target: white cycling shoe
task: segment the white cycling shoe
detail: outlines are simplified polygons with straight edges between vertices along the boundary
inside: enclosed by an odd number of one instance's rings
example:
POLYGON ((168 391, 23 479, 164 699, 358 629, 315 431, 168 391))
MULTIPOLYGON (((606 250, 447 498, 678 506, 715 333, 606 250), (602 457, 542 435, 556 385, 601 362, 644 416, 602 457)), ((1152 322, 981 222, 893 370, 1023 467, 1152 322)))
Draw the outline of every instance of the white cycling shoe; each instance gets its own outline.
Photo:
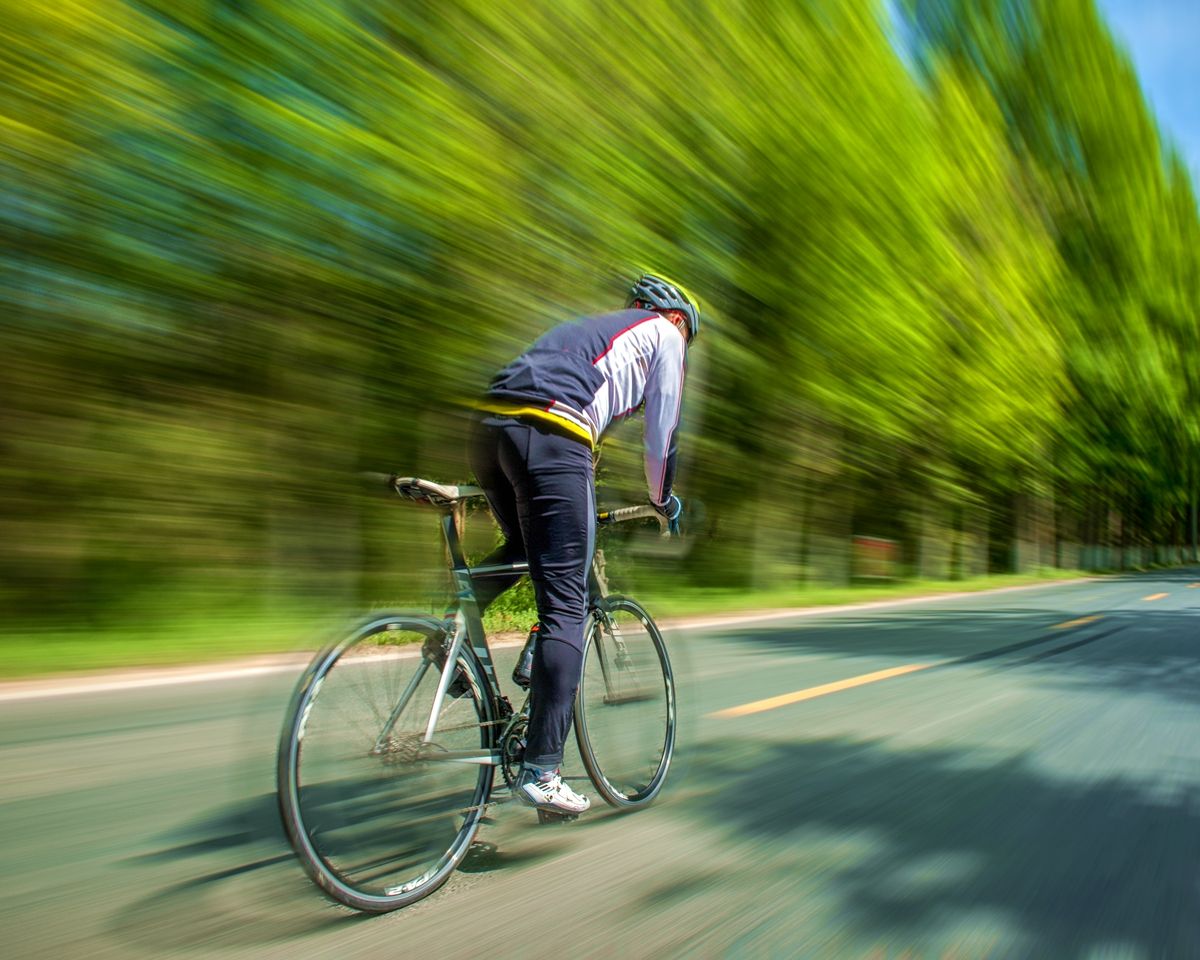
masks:
POLYGON ((572 818, 590 809, 590 800, 586 797, 578 794, 564 782, 559 772, 555 771, 539 775, 535 770, 523 769, 519 780, 513 791, 517 799, 525 805, 535 807, 539 812, 572 818))

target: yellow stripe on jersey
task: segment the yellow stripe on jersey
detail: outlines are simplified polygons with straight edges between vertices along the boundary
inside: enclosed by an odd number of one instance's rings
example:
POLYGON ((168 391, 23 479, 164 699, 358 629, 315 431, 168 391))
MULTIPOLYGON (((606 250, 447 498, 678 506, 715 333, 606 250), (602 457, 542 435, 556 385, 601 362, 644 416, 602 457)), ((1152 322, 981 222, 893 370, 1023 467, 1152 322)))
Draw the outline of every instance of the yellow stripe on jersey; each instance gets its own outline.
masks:
POLYGON ((488 412, 517 417, 531 417, 551 423, 556 427, 566 431, 575 439, 579 439, 592 449, 593 443, 590 431, 569 420, 543 408, 500 401, 488 401, 479 405, 480 409, 488 412))

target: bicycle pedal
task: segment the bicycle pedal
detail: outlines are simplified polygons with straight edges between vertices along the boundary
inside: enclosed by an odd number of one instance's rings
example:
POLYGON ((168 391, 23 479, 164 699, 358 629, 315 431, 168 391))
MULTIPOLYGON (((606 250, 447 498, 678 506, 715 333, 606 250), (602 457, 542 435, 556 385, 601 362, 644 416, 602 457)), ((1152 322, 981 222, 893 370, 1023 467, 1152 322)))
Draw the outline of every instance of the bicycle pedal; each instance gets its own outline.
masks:
POLYGON ((560 813, 537 809, 539 824, 559 824, 571 822, 578 820, 579 814, 560 813))

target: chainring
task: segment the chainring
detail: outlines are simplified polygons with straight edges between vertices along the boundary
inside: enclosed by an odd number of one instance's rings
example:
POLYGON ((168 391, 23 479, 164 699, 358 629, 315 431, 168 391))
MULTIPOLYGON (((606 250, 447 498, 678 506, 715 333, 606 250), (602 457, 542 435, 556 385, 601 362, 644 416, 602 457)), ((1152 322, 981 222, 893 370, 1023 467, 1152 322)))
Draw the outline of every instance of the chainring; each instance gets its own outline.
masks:
POLYGON ((506 784, 510 789, 516 786, 525 753, 528 717, 524 711, 511 717, 500 738, 500 766, 506 784))

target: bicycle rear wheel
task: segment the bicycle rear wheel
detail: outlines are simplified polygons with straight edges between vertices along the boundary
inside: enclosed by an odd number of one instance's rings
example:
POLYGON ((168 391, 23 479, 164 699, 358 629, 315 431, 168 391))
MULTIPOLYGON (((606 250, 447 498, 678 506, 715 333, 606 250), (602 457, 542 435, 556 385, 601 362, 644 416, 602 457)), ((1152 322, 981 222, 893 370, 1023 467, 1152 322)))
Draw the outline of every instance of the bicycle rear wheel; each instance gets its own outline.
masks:
POLYGON ((676 716, 674 680, 665 644, 650 615, 635 601, 626 597, 607 597, 589 621, 585 634, 584 666, 575 705, 575 730, 583 764, 598 791, 610 805, 626 808, 649 804, 661 790, 671 762, 675 742, 676 716))
POLYGON ((427 617, 382 614, 317 656, 297 687, 280 740, 277 775, 279 804, 288 839, 310 877, 330 898, 360 911, 385 912, 411 903, 438 889, 463 858, 478 827, 490 793, 496 759, 492 745, 492 698, 476 657, 466 648, 457 660, 459 681, 444 699, 430 741, 424 738, 441 672, 423 648, 424 641, 440 647, 441 623, 427 617))

